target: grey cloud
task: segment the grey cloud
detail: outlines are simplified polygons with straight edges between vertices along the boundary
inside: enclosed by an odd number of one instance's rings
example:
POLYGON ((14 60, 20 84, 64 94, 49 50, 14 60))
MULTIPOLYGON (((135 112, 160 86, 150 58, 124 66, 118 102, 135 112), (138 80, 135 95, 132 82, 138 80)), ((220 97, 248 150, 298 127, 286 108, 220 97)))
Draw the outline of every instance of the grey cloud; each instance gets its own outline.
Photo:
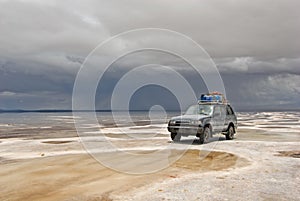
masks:
POLYGON ((144 27, 158 27, 167 28, 184 33, 191 37, 204 46, 213 57, 251 56, 255 57, 260 56, 285 57, 298 56, 300 47, 297 38, 300 32, 299 27, 300 20, 297 8, 300 6, 300 2, 296 0, 280 1, 263 0, 247 1, 227 1, 219 0, 189 1, 183 3, 183 1, 153 1, 149 2, 133 1, 110 1, 103 5, 103 2, 94 3, 96 8, 100 11, 95 15, 114 33, 118 33, 130 29, 144 27), (109 14, 109 10, 115 11, 113 16, 109 14))
POLYGON ((261 81, 258 83, 256 83, 256 87, 260 87, 260 94, 263 96, 270 95, 272 95, 268 97, 274 97, 279 101, 283 100, 287 101, 293 101, 293 103, 298 103, 300 95, 300 75, 283 74, 279 74, 279 75, 268 76, 266 80, 261 81))
MULTIPOLYGON (((8 60, 17 60, 35 63, 42 65, 57 66, 60 68, 68 68, 69 65, 66 61, 66 55, 76 55, 85 57, 95 46, 98 43, 109 36, 106 32, 106 29, 100 24, 95 26, 88 22, 86 17, 83 17, 72 10, 72 4, 68 6, 58 2, 51 4, 38 3, 35 1, 8 1, 0 2, 0 25, 1 29, 0 36, 0 49, 1 57, 8 60)), ((75 72, 78 68, 72 70, 75 72)))
POLYGON ((48 52, 55 51, 79 53, 85 55, 99 43, 111 35, 132 29, 144 27, 159 27, 171 29, 188 35, 201 44, 214 57, 231 57, 236 56, 243 57, 247 56, 254 57, 266 56, 279 57, 288 57, 299 56, 300 48, 298 37, 300 33, 300 16, 298 10, 300 2, 296 0, 277 1, 265 0, 246 1, 220 0, 186 1, 153 1, 149 2, 141 1, 103 1, 89 0, 84 2, 80 1, 45 1, 50 3, 36 3, 36 1, 12 1, 1 2, 0 23, 2 28, 1 35, 2 53, 6 52, 19 55, 44 51, 48 52))
POLYGON ((244 57, 237 57, 233 58, 217 59, 215 61, 218 66, 220 71, 224 73, 235 73, 239 72, 248 73, 268 73, 272 74, 277 73, 281 73, 300 74, 300 57, 298 58, 286 58, 270 59, 264 58, 244 57))
POLYGON ((242 73, 237 75, 235 74, 222 74, 223 79, 226 86, 226 90, 227 96, 232 102, 235 107, 239 110, 243 110, 247 109, 252 110, 277 110, 292 109, 299 108, 299 99, 300 95, 299 91, 300 83, 300 75, 288 74, 272 74, 274 75, 266 74, 252 74, 242 73))
MULTIPOLYGON (((12 108, 14 104, 19 107, 70 107, 72 88, 76 74, 85 58, 97 45, 113 35, 132 29, 148 27, 156 27, 173 30, 187 35, 197 42, 209 53, 216 63, 223 77, 229 97, 241 108, 246 107, 254 107, 253 103, 260 94, 266 97, 273 97, 279 100, 271 103, 279 105, 285 101, 283 94, 292 97, 290 105, 299 106, 295 101, 299 95, 299 84, 297 80, 300 73, 300 42, 298 38, 300 34, 300 15, 298 11, 300 1, 296 0, 275 1, 269 0, 256 0, 252 1, 240 0, 210 0, 192 1, 166 0, 142 1, 138 0, 110 1, 87 0, 83 2, 79 0, 71 1, 48 0, 43 1, 31 0, 24 1, 16 0, 0 0, 0 94, 1 98, 0 107, 12 108), (24 97, 22 102, 18 102, 18 97, 24 97)), ((141 61, 148 62, 155 60, 160 64, 169 65, 183 73, 199 93, 199 77, 193 75, 194 71, 189 71, 187 65, 177 58, 167 57, 163 54, 149 55, 145 54, 138 57, 128 57, 116 63, 105 80, 106 97, 102 97, 105 102, 109 102, 109 90, 113 89, 114 84, 123 72, 141 61)), ((119 41, 115 48, 131 43, 140 43, 144 41, 119 41)), ((157 43, 168 40, 170 44, 177 45, 175 41, 167 38, 158 38, 157 43)), ((101 60, 110 59, 109 54, 101 56, 99 66, 101 67, 101 60)), ((198 56, 191 51, 191 56, 198 56)), ((263 99, 260 104, 265 104, 263 99)))

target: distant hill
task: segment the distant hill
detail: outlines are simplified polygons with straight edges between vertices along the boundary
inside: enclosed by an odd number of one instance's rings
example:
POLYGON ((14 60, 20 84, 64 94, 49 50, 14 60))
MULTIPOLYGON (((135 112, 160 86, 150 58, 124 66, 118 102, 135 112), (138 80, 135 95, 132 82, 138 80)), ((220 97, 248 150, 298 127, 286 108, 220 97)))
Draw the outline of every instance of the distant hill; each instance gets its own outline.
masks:
POLYGON ((72 112, 72 110, 59 110, 49 109, 33 110, 26 110, 18 109, 8 110, 0 109, 0 113, 23 113, 30 112, 45 113, 51 113, 66 112, 72 112))

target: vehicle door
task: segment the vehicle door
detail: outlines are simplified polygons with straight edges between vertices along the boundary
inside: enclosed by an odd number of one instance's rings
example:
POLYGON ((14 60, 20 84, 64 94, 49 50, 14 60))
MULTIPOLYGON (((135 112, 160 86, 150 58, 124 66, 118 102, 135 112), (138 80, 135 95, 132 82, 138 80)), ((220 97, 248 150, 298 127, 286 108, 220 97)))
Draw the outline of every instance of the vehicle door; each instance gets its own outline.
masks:
POLYGON ((216 132, 221 132, 223 130, 226 114, 225 108, 219 105, 214 107, 213 120, 213 131, 216 132))

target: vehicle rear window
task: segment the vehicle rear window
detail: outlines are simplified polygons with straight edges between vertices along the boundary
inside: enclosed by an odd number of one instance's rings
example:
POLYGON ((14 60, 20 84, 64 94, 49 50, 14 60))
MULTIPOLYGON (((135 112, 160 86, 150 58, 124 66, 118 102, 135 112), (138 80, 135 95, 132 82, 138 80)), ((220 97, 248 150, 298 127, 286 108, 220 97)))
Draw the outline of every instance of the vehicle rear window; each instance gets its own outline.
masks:
POLYGON ((228 104, 227 106, 227 115, 233 115, 234 113, 232 109, 228 104))

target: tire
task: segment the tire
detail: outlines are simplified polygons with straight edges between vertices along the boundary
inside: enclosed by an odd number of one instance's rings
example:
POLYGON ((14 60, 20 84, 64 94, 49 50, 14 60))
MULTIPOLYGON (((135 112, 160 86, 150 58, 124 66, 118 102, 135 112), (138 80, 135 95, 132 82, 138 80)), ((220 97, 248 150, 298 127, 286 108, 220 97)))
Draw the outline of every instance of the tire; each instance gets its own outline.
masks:
POLYGON ((211 135, 211 130, 209 126, 206 126, 203 131, 200 135, 200 144, 203 144, 208 142, 211 135))
POLYGON ((230 125, 228 129, 226 135, 225 133, 226 139, 227 140, 232 140, 234 138, 234 134, 235 134, 233 126, 230 125))
POLYGON ((175 142, 179 142, 181 138, 181 135, 180 135, 176 133, 171 133, 171 139, 175 142))

